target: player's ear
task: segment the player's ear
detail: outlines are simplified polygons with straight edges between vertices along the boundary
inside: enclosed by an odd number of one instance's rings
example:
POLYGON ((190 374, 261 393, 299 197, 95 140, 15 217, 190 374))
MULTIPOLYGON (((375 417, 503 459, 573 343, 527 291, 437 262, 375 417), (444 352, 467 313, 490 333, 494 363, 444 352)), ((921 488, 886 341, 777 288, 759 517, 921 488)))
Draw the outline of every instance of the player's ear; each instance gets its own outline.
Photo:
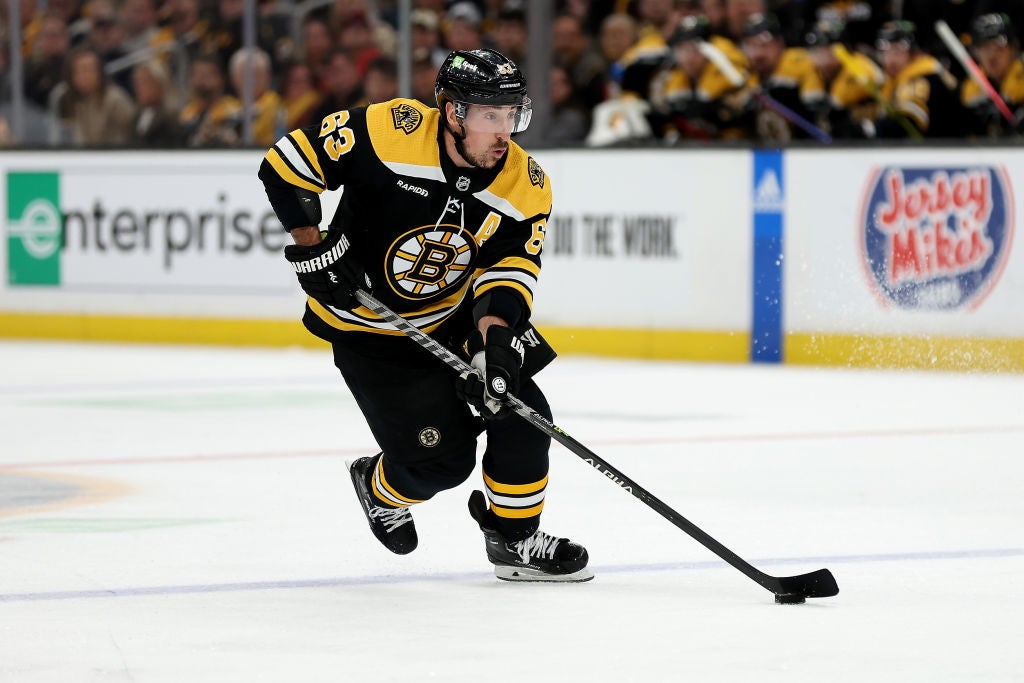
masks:
POLYGON ((459 122, 456 116, 454 103, 447 101, 444 104, 444 115, 449 127, 453 129, 459 126, 459 122))

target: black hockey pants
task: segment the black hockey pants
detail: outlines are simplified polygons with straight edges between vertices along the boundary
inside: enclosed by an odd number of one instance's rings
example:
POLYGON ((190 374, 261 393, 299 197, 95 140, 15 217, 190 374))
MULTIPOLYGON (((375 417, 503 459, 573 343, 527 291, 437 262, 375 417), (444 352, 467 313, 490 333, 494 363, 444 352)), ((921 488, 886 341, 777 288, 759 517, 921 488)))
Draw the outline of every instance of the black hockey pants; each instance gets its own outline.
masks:
MULTIPOLYGON (((335 361, 383 453, 383 469, 389 485, 403 498, 424 501, 467 480, 475 468, 480 419, 455 394, 455 373, 440 361, 408 340, 386 339, 380 345, 404 351, 386 356, 356 345, 333 343, 335 361)), ((547 480, 549 437, 512 413, 504 419, 485 421, 486 447, 482 462, 485 487, 495 512, 498 531, 511 540, 523 539, 537 530, 547 480)), ((532 379, 523 378, 517 397, 550 420, 550 409, 544 395, 532 379)))

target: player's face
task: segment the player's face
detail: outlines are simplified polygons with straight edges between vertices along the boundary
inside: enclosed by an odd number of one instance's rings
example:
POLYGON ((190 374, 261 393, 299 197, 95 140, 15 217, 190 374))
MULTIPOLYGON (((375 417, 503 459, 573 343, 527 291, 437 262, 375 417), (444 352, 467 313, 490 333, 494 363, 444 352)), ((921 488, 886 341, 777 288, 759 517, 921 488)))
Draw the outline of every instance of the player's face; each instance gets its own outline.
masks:
POLYGON ((999 38, 983 42, 973 50, 979 64, 986 75, 995 80, 1000 81, 1004 78, 1010 67, 1015 56, 1013 48, 1008 43, 1005 38, 999 38))
POLYGON ((911 54, 909 48, 903 44, 894 43, 882 48, 880 52, 880 59, 883 69, 888 76, 894 78, 911 62, 911 54))
POLYGON ((778 64, 784 50, 785 46, 781 39, 763 34, 743 39, 742 48, 748 59, 753 70, 764 77, 772 73, 778 64))
POLYGON ((692 80, 696 79, 700 74, 708 60, 701 53, 695 41, 686 41, 681 43, 674 48, 674 53, 676 61, 679 66, 688 77, 692 80))
POLYGON ((493 168, 506 152, 511 135, 521 123, 523 114, 521 106, 500 106, 468 105, 465 118, 461 123, 466 136, 461 144, 467 161, 478 167, 493 168))
POLYGON ((826 83, 831 82, 840 71, 841 64, 833 51, 831 46, 825 45, 821 45, 809 48, 809 53, 812 61, 819 74, 826 83))

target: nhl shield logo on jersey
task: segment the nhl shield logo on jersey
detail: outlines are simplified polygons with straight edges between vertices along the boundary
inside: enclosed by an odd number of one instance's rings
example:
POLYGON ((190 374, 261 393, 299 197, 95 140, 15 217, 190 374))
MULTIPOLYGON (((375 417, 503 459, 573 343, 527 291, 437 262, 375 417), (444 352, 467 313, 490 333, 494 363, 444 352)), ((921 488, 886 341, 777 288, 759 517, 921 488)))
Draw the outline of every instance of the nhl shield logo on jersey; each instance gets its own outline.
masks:
POLYGON ((422 113, 408 103, 403 103, 391 109, 395 130, 401 130, 407 135, 411 134, 419 127, 422 122, 422 113))
POLYGON ((545 178, 545 174, 543 170, 532 157, 529 157, 528 162, 528 173, 532 184, 541 188, 544 188, 545 178))
POLYGON ((388 250, 387 263, 387 279, 392 290, 405 300, 420 301, 451 293, 469 276, 471 265, 476 256, 477 246, 472 237, 463 232, 458 226, 441 224, 437 226, 424 226, 411 231, 398 238, 388 250))
POLYGON ((1011 187, 1004 168, 984 167, 956 168, 909 168, 887 167, 876 171, 868 185, 862 216, 862 254, 870 280, 883 302, 905 309, 932 310, 952 310, 977 307, 997 283, 1008 258, 1014 230, 1014 206, 1011 187))

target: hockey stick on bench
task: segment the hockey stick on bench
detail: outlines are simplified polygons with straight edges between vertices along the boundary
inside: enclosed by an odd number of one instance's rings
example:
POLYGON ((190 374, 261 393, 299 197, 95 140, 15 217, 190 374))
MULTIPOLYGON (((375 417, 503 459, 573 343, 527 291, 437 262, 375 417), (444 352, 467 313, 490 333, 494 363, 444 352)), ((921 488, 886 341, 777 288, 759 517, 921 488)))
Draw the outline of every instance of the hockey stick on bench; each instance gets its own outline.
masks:
POLYGON ((970 77, 978 85, 1008 123, 1012 126, 1016 126, 1019 122, 1000 94, 988 79, 984 72, 974 59, 972 58, 963 44, 945 21, 940 19, 934 25, 936 32, 951 53, 958 61, 970 77))
MULTIPOLYGON (((785 119, 800 128, 813 137, 826 144, 830 144, 834 141, 829 134, 771 96, 757 85, 752 91, 753 96, 763 106, 773 110, 785 119)), ((704 57, 715 65, 736 89, 744 87, 747 83, 747 78, 742 75, 719 48, 711 43, 703 40, 698 42, 698 49, 704 57)))
MULTIPOLYGON (((603 459, 518 399, 510 394, 507 400, 513 411, 536 428, 551 437, 604 475, 755 582, 775 594, 775 601, 781 603, 801 603, 805 598, 830 597, 839 593, 837 584, 829 569, 821 569, 807 574, 787 577, 775 577, 764 573, 748 563, 603 459)), ((466 362, 380 302, 367 292, 358 289, 354 295, 357 300, 458 373, 473 370, 466 362)))

